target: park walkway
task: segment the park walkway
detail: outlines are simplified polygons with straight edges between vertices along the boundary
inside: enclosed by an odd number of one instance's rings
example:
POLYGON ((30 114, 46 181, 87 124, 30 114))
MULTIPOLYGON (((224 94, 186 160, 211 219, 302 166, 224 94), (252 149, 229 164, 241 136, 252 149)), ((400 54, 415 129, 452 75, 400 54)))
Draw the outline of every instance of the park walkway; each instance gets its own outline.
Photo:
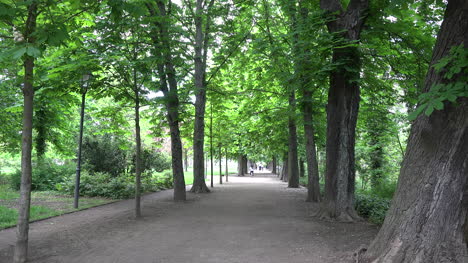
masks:
MULTIPOLYGON (((378 230, 375 226, 365 223, 346 224, 320 221, 310 216, 317 209, 316 205, 304 202, 306 189, 290 189, 272 174, 257 174, 253 177, 229 176, 230 182, 220 185, 216 184, 211 194, 188 194, 188 201, 179 203, 171 201, 173 191, 164 191, 144 196, 142 209, 143 219, 133 220, 133 200, 128 200, 86 210, 30 224, 30 262, 104 263, 243 263, 348 262, 349 257, 360 245, 369 243, 378 230)), ((0 230, 0 262, 10 262, 15 236, 15 229, 0 230)))

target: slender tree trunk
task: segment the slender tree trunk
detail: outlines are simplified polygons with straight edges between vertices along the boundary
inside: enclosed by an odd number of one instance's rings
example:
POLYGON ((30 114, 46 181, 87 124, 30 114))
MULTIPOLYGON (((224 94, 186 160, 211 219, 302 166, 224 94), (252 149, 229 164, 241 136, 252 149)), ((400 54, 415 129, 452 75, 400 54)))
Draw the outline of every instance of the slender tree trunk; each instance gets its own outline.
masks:
MULTIPOLYGON (((403 161, 396 193, 381 229, 364 256, 363 262, 468 262, 468 237, 467 233, 468 207, 468 97, 459 97, 456 103, 446 102, 443 109, 434 111, 430 116, 420 115, 412 125, 405 157, 403 161)), ((432 65, 447 55, 452 47, 462 45, 467 48, 466 40, 468 24, 468 2, 463 0, 449 0, 444 19, 433 51, 432 65)), ((462 72, 450 80, 443 78, 444 70, 439 74, 431 67, 426 77, 424 92, 428 92, 433 85, 441 83, 446 84, 460 81, 464 82, 462 72)))
POLYGON ((288 169, 288 187, 293 188, 299 188, 299 173, 298 162, 297 139, 297 133, 295 113, 296 105, 295 92, 293 89, 290 94, 289 103, 292 112, 289 118, 289 146, 288 169))
POLYGON ((195 106, 194 139, 194 182, 190 191, 197 193, 206 193, 210 191, 206 185, 203 175, 204 173, 203 159, 204 155, 203 151, 204 149, 204 128, 205 124, 204 120, 205 116, 206 98, 205 67, 203 63, 203 57, 202 53, 204 36, 202 28, 203 24, 202 16, 203 8, 202 6, 203 0, 197 0, 196 5, 196 15, 194 19, 196 32, 195 39, 195 48, 194 46, 195 54, 194 60, 195 66, 195 99, 196 97, 195 106))
POLYGON ((135 217, 140 219, 141 215, 141 158, 141 144, 140 121, 140 112, 139 114, 140 106, 140 98, 136 80, 136 68, 133 73, 134 78, 134 82, 135 88, 134 86, 135 104, 135 134, 136 150, 135 173, 135 217))
MULTIPOLYGON (((23 89, 24 102, 23 117, 22 144, 21 171, 20 200, 19 200, 18 217, 16 235, 16 242, 13 259, 15 263, 22 263, 27 261, 28 249, 29 227, 31 193, 32 175, 32 166, 31 159, 32 145, 33 111, 34 89, 33 83, 34 79, 34 58, 27 55, 24 61, 24 69, 25 71, 23 89)), ((34 33, 36 29, 37 12, 38 6, 37 2, 33 1, 28 7, 28 17, 26 23, 26 28, 24 36, 28 43, 35 43, 34 33)))
POLYGON ((272 172, 273 174, 277 174, 277 163, 276 156, 273 156, 272 161, 272 172))
POLYGON ((306 144, 307 171, 308 177, 308 190, 306 202, 316 202, 320 201, 320 196, 319 173, 317 157, 315 141, 314 136, 314 131, 312 114, 312 107, 311 103, 312 99, 312 92, 305 90, 303 92, 303 102, 304 100, 303 109, 304 125, 304 129, 306 144))
POLYGON ((222 151, 221 144, 219 144, 219 167, 220 175, 219 173, 220 184, 224 183, 223 182, 222 177, 222 151))
POLYGON ((302 157, 300 158, 299 159, 299 173, 300 177, 305 177, 305 163, 302 157))
POLYGON ((229 174, 228 167, 228 151, 226 146, 225 148, 225 168, 226 178, 226 182, 228 182, 228 172, 229 174))
POLYGON ((188 164, 189 166, 188 159, 188 149, 184 149, 184 164, 185 172, 189 171, 188 170, 188 164))
POLYGON ((214 164, 213 153, 214 155, 213 146, 213 114, 212 103, 210 106, 210 125, 209 129, 210 133, 210 154, 211 178, 210 182, 212 189, 214 186, 214 164))
MULTIPOLYGON (((326 175, 324 204, 319 216, 326 219, 330 218, 346 222, 351 222, 359 218, 354 208, 355 172, 355 159, 354 155, 355 137, 355 130, 360 99, 358 82, 360 75, 360 58, 359 49, 354 46, 344 48, 334 48, 332 62, 338 65, 330 74, 330 87, 328 95, 327 118, 326 175)), ((351 0, 345 12, 339 0, 321 0, 320 4, 322 9, 334 15, 336 19, 326 23, 330 33, 340 34, 344 41, 353 41, 358 40, 365 17, 365 11, 368 6, 368 0, 351 0)))
POLYGON ((242 166, 243 172, 242 170, 242 175, 244 175, 248 174, 248 160, 246 155, 243 155, 242 158, 243 165, 242 166))

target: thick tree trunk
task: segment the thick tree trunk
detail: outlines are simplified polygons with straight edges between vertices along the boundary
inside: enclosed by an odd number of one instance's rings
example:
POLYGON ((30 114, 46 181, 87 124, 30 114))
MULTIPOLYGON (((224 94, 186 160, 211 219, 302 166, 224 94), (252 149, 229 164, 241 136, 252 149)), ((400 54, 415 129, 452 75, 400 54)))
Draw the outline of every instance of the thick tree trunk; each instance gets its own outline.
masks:
POLYGON ((243 172, 242 170, 242 175, 244 175, 248 174, 248 160, 246 155, 243 155, 242 158, 242 162, 243 162, 242 166, 243 172))
MULTIPOLYGON (((443 109, 434 111, 430 116, 420 115, 412 125, 406 153, 403 161, 396 193, 391 206, 380 231, 364 256, 363 262, 468 262, 467 232, 468 192, 468 97, 460 97, 455 104, 446 102, 443 109)), ((433 53, 432 65, 442 58, 448 55, 451 48, 460 45, 467 45, 466 39, 468 26, 468 2, 463 0, 449 0, 445 15, 433 53)), ((426 93, 434 84, 456 82, 459 75, 450 80, 445 79, 431 67, 426 77, 425 86, 426 93)))
MULTIPOLYGON (((28 250, 29 226, 32 174, 32 166, 31 159, 32 145, 33 111, 34 89, 33 83, 34 79, 34 58, 26 55, 24 66, 25 73, 24 77, 23 92, 24 99, 22 141, 21 174, 20 194, 18 210, 18 217, 16 235, 16 242, 13 261, 16 263, 22 263, 27 261, 28 250)), ((26 28, 24 36, 28 43, 34 43, 35 39, 33 35, 36 29, 37 11, 37 2, 33 1, 28 8, 28 17, 26 23, 26 28)))
POLYGON ((286 152, 283 159, 283 168, 281 176, 281 180, 284 182, 288 182, 289 178, 289 156, 290 156, 289 152, 286 152))
MULTIPOLYGON (((354 208, 355 171, 354 162, 355 130, 360 99, 359 92, 360 56, 358 48, 353 46, 345 48, 337 48, 333 50, 332 63, 339 65, 330 73, 330 87, 328 95, 327 116, 327 130, 325 195, 323 209, 319 214, 321 218, 332 218, 340 221, 351 222, 359 218, 354 208)), ((340 1, 320 0, 322 9, 335 15, 336 19, 326 23, 329 31, 336 34, 340 33, 345 41, 358 41, 365 16, 365 11, 368 5, 368 0, 351 0, 346 11, 343 10, 340 1)))
POLYGON ((136 69, 134 69, 134 82, 135 106, 134 111, 135 109, 135 135, 136 149, 135 172, 135 217, 140 219, 141 215, 141 144, 140 121, 140 98, 139 91, 137 86, 136 77, 136 69))
POLYGON ((303 95, 303 99, 304 103, 303 106, 304 128, 305 137, 306 143, 305 147, 306 151, 307 164, 308 182, 307 202, 316 202, 320 201, 320 197, 319 174, 318 165, 314 135, 313 121, 312 116, 312 107, 311 103, 312 99, 312 92, 304 89, 303 95))
POLYGON ((203 0, 197 0, 196 7, 196 15, 194 18, 196 32, 195 39, 195 55, 194 59, 195 69, 194 81, 195 87, 195 111, 194 134, 194 182, 190 191, 197 193, 206 193, 210 191, 206 185, 204 178, 204 168, 203 164, 204 150, 204 137, 206 98, 206 65, 204 62, 202 51, 203 50, 204 34, 202 29, 203 23, 202 16, 203 8, 202 6, 203 0))
POLYGON ((297 131, 295 113, 296 105, 295 92, 293 89, 290 94, 289 101, 289 105, 292 111, 289 117, 289 145, 288 168, 288 187, 293 188, 299 188, 299 174, 298 161, 297 138, 297 131))

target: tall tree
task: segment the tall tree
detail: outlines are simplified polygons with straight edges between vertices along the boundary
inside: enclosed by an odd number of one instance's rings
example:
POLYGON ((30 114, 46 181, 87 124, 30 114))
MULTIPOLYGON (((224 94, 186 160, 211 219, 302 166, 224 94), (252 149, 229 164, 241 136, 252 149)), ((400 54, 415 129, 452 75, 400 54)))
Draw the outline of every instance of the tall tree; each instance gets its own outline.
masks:
POLYGON ((330 86, 328 95, 327 116, 326 174, 324 204, 319 216, 323 218, 334 218, 340 221, 353 221, 359 217, 354 209, 355 170, 354 163, 355 130, 360 97, 359 92, 360 62, 360 54, 355 42, 359 40, 360 34, 366 15, 366 10, 368 6, 368 0, 351 0, 345 10, 339 0, 320 0, 320 6, 330 17, 327 23, 328 31, 335 35, 340 45, 333 48, 332 62, 334 67, 330 74, 330 86))
MULTIPOLYGON (((22 141, 21 174, 21 179, 20 194, 16 244, 14 254, 14 262, 19 263, 26 262, 28 249, 29 225, 32 173, 31 155, 32 149, 32 129, 34 88, 33 84, 34 76, 34 66, 35 58, 29 54, 24 54, 24 77, 23 92, 24 100, 22 141)), ((36 39, 35 35, 37 23, 38 7, 38 1, 32 1, 27 8, 27 19, 24 27, 23 38, 28 44, 35 45, 36 39)))
POLYGON ((175 67, 173 60, 171 37, 169 27, 171 20, 167 10, 172 10, 172 1, 155 0, 153 4, 148 2, 146 6, 153 20, 155 28, 152 32, 151 37, 155 45, 155 53, 163 60, 158 61, 159 87, 163 93, 167 112, 167 118, 169 123, 171 139, 172 169, 174 182, 174 201, 181 201, 186 200, 186 191, 183 167, 183 159, 182 144, 179 125, 179 112, 180 102, 178 92, 178 85, 175 67))
POLYGON ((193 165, 194 175, 194 181, 190 192, 202 193, 211 191, 207 187, 204 178, 204 154, 203 150, 205 133, 204 134, 206 99, 206 87, 207 83, 206 76, 207 60, 211 21, 210 20, 210 13, 214 3, 214 0, 207 1, 203 0, 196 0, 196 7, 194 16, 195 30, 195 55, 194 59, 195 65, 195 118, 193 139, 194 141, 194 161, 193 165))
POLYGON ((465 262, 468 257, 468 147, 468 103, 467 84, 468 68, 466 63, 468 56, 466 37, 468 33, 468 2, 461 0, 449 0, 442 25, 437 37, 437 41, 433 51, 431 66, 426 76, 423 94, 419 112, 425 110, 425 114, 418 116, 412 125, 407 148, 400 174, 397 190, 390 209, 380 231, 363 257, 363 262, 465 262))

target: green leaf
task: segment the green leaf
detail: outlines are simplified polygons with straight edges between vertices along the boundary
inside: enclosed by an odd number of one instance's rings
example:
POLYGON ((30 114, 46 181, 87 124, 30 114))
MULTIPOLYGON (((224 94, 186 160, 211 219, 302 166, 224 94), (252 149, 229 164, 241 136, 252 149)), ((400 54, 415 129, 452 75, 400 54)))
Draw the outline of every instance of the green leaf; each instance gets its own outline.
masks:
POLYGON ((26 49, 26 51, 27 55, 31 56, 35 58, 37 58, 41 56, 41 51, 37 48, 33 46, 28 46, 26 49))
POLYGON ((434 106, 433 104, 429 104, 429 105, 425 111, 426 112, 424 112, 426 116, 430 116, 433 112, 434 110, 434 106))
POLYGON ((20 46, 13 48, 11 51, 12 58, 16 60, 17 59, 21 58, 26 52, 27 51, 27 47, 23 46, 20 46))
POLYGON ((442 101, 438 100, 434 102, 434 108, 438 110, 442 110, 444 106, 442 101))

